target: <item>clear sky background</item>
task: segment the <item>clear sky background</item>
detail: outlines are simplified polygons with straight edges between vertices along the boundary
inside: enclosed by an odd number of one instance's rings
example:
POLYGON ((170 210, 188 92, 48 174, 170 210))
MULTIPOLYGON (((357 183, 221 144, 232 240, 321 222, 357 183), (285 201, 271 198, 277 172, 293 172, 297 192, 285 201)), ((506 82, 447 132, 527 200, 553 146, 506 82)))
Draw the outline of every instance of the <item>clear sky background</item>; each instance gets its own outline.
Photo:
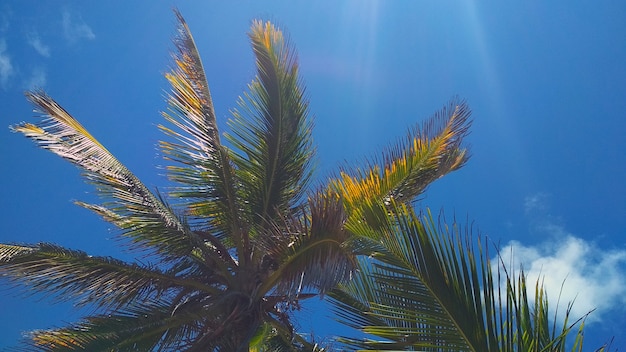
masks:
MULTIPOLYGON (((171 63, 168 53, 176 23, 171 7, 178 7, 189 23, 203 58, 221 126, 225 127, 229 111, 254 75, 254 63, 246 33, 253 18, 272 19, 288 32, 300 55, 301 71, 316 121, 314 136, 318 149, 318 174, 321 181, 341 164, 357 165, 444 105, 454 94, 467 99, 475 119, 469 139, 473 156, 465 168, 436 182, 426 193, 421 204, 473 222, 479 233, 500 244, 507 255, 513 249, 515 263, 522 262, 532 278, 543 276, 554 303, 564 279, 562 302, 576 298, 574 316, 596 309, 588 319, 586 338, 589 351, 615 336, 614 348, 626 349, 626 32, 626 1, 526 1, 520 2, 474 1, 149 1, 6 1, 0 2, 0 242, 52 242, 98 255, 111 255, 130 261, 133 255, 121 251, 110 226, 88 211, 73 205, 72 200, 95 201, 91 187, 81 181, 77 168, 8 130, 8 125, 35 119, 22 91, 41 86, 151 188, 165 184, 157 147, 166 82, 162 75, 171 63)), ((63 325, 80 317, 70 304, 56 304, 37 296, 25 298, 0 281, 0 348, 14 345, 24 331, 63 325)), ((320 336, 347 332, 334 326, 316 304, 306 306, 299 324, 320 336)))

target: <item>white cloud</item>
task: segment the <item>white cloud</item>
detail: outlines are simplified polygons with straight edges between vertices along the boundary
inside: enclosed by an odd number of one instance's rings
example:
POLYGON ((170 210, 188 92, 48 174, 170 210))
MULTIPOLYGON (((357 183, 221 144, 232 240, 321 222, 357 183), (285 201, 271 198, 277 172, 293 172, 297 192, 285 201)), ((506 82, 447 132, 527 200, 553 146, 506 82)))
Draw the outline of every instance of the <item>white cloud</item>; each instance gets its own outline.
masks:
MULTIPOLYGON (((510 241, 500 252, 501 259, 509 270, 517 271, 523 266, 529 288, 529 297, 534 297, 534 285, 539 280, 547 291, 549 304, 554 309, 559 300, 559 312, 562 317, 569 302, 573 302, 571 317, 577 319, 595 309, 587 319, 587 323, 601 321, 603 317, 615 310, 623 309, 626 304, 626 248, 606 249, 598 248, 594 243, 575 236, 560 225, 549 215, 535 214, 539 212, 545 212, 548 208, 546 200, 548 195, 541 193, 526 198, 524 205, 527 212, 532 212, 540 219, 531 219, 535 224, 535 229, 546 236, 544 242, 534 245, 525 245, 518 241, 510 241)), ((493 259, 492 263, 500 263, 499 259, 493 259)))
POLYGON ((37 33, 32 33, 28 35, 27 36, 27 40, 28 44, 32 46, 39 54, 45 57, 50 57, 50 47, 42 42, 41 39, 37 33))
POLYGON ((95 35, 90 27, 84 22, 80 16, 77 18, 73 17, 70 11, 64 10, 62 14, 62 24, 64 32, 65 37, 71 44, 81 39, 86 39, 91 40, 95 39, 95 35))
POLYGON ((14 71, 13 65, 12 65, 10 57, 6 52, 7 48, 6 47, 6 43, 4 39, 0 39, 0 87, 6 88, 9 78, 13 75, 14 71))
POLYGON ((35 67, 31 72, 30 77, 26 81, 24 86, 28 89, 32 89, 41 88, 45 86, 47 79, 47 74, 44 68, 40 67, 35 67))

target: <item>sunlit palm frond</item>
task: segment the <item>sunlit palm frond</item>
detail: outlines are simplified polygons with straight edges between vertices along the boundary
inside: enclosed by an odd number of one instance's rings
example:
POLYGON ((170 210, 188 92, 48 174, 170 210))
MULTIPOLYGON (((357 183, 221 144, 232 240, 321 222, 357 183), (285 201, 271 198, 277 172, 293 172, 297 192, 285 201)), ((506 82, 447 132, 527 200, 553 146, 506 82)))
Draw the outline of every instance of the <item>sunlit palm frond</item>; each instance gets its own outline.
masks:
POLYGON ((239 108, 233 111, 234 118, 229 123, 233 135, 226 135, 239 152, 234 158, 245 189, 244 198, 249 202, 250 214, 266 220, 275 220, 287 213, 301 198, 310 178, 310 167, 313 151, 311 144, 311 123, 308 117, 308 103, 304 96, 304 89, 299 80, 296 53, 283 36, 282 32, 269 22, 254 21, 249 34, 256 59, 257 69, 257 76, 248 87, 248 91, 239 101, 239 108))
MULTIPOLYGON (((377 243, 371 246, 370 259, 363 259, 360 270, 350 282, 329 294, 341 322, 370 335, 365 339, 343 338, 343 342, 348 346, 365 350, 400 350, 415 349, 428 351, 565 351, 565 339, 572 331, 575 324, 564 323, 561 328, 549 317, 545 292, 538 283, 533 300, 528 297, 523 271, 516 279, 505 272, 493 273, 489 257, 482 243, 472 245, 470 231, 455 224, 449 226, 442 222, 438 224, 429 213, 419 217, 409 206, 392 204, 391 221, 379 224, 375 237, 368 232, 363 232, 364 240, 377 243), (502 289, 499 280, 503 279, 506 288, 502 289)), ((353 233, 360 228, 349 228, 353 233)))
POLYGON ((215 113, 204 69, 196 46, 188 26, 179 12, 175 11, 179 22, 178 34, 174 40, 177 50, 173 55, 175 66, 166 76, 171 85, 171 92, 168 96, 169 110, 162 115, 175 127, 158 126, 177 141, 161 141, 161 146, 166 158, 179 164, 167 166, 169 178, 183 185, 175 188, 171 195, 187 207, 191 215, 207 220, 211 223, 211 230, 219 237, 225 232, 237 238, 241 227, 238 212, 240 208, 236 193, 237 183, 227 150, 221 144, 215 113))
POLYGON ((157 268, 126 263, 112 258, 90 256, 83 252, 71 250, 49 244, 40 244, 36 246, 13 246, 0 244, 0 274, 15 282, 28 286, 31 292, 43 292, 54 295, 58 301, 73 301, 80 305, 93 305, 99 307, 117 307, 122 306, 133 300, 141 300, 162 295, 166 292, 176 292, 182 290, 195 290, 212 294, 217 290, 189 277, 178 277, 175 273, 162 271, 157 268))
MULTIPOLYGON (((497 271, 500 276, 500 271, 504 271, 504 280, 506 284, 506 302, 499 302, 497 313, 492 316, 500 318, 499 325, 499 333, 494 331, 492 336, 497 336, 502 351, 553 351, 564 352, 568 350, 579 352, 583 350, 584 336, 584 320, 589 313, 573 322, 570 321, 573 302, 568 302, 563 318, 558 315, 559 306, 553 311, 555 316, 550 316, 550 311, 548 305, 547 293, 539 278, 535 284, 534 291, 527 284, 526 277, 522 269, 516 277, 502 264, 497 271), (504 315, 506 320, 502 320, 502 311, 509 313, 504 315)), ((604 351, 608 346, 602 346, 594 351, 598 352, 604 351)))
POLYGON ((464 138, 467 134, 470 124, 470 111, 465 101, 453 99, 448 105, 434 115, 419 127, 409 132, 407 138, 383 153, 382 157, 371 162, 369 168, 358 170, 352 175, 344 170, 338 179, 332 182, 333 187, 342 194, 347 205, 351 209, 358 209, 361 203, 375 200, 389 204, 392 199, 397 203, 411 202, 432 182, 448 173, 461 167, 468 159, 468 152, 461 145, 464 138))
POLYGON ((0 244, 0 263, 7 262, 13 258, 17 256, 25 255, 30 253, 34 251, 35 249, 31 247, 26 246, 16 245, 0 244))
POLYGON ((108 200, 101 206, 87 206, 126 231, 123 234, 129 237, 142 248, 152 248, 167 258, 172 259, 188 255, 195 249, 199 249, 207 256, 212 256, 211 252, 203 245, 203 241, 188 228, 160 199, 148 190, 146 186, 107 150, 82 126, 67 112, 51 98, 42 92, 28 92, 27 97, 43 115, 44 119, 37 124, 25 123, 12 128, 38 143, 40 147, 51 151, 83 169, 85 178, 95 186, 100 196, 108 200))
MULTIPOLYGON (((429 234, 416 217, 407 212, 405 208, 399 208, 398 222, 388 222, 385 228, 378 228, 382 233, 371 240, 379 243, 378 251, 371 253, 375 262, 363 260, 358 274, 338 293, 330 293, 335 303, 335 308, 343 322, 368 334, 383 338, 383 340, 362 340, 348 339, 344 340, 348 345, 369 350, 401 350, 418 347, 425 351, 483 350, 473 348, 464 334, 470 332, 460 329, 468 322, 475 322, 476 314, 472 312, 471 305, 466 302, 450 302, 455 282, 446 282, 445 278, 449 277, 451 281, 462 279, 453 271, 444 273, 446 269, 441 267, 436 248, 437 244, 429 243, 429 234), (460 316, 463 321, 456 321, 460 316)), ((447 238, 438 243, 445 254, 447 238)), ((474 293, 465 291, 463 298, 473 297, 474 293)))

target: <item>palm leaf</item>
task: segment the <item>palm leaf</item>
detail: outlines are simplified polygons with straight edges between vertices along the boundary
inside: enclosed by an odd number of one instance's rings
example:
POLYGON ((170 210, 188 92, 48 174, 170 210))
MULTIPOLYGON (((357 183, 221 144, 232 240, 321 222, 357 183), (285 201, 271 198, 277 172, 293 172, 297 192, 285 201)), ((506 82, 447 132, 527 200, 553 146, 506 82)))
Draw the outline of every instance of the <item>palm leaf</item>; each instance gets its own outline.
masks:
POLYGON ((180 14, 175 10, 179 23, 178 34, 174 41, 177 49, 174 55, 175 67, 166 76, 171 85, 172 91, 168 96, 169 110, 162 115, 175 127, 158 126, 167 134, 173 137, 176 141, 161 141, 160 145, 167 159, 174 161, 179 165, 171 165, 167 167, 169 177, 182 185, 170 192, 173 198, 185 200, 180 202, 187 207, 190 215, 203 219, 202 226, 207 226, 206 220, 209 220, 209 229, 214 236, 221 237, 227 232, 239 244, 243 227, 240 222, 238 212, 241 207, 236 192, 237 184, 227 149, 221 145, 217 123, 209 88, 198 50, 187 24, 180 14))
POLYGON ((262 248, 265 255, 264 260, 273 262, 276 267, 265 283, 260 292, 265 292, 274 286, 280 294, 297 295, 307 288, 312 289, 322 294, 336 286, 340 282, 349 279, 356 267, 355 257, 353 253, 349 234, 344 228, 346 217, 341 200, 337 194, 319 191, 310 197, 307 216, 293 219, 285 219, 283 223, 274 227, 274 232, 265 236, 261 236, 254 242, 262 248))
POLYGON ((470 111, 465 101, 453 99, 449 104, 423 123, 421 127, 417 127, 409 132, 405 140, 390 148, 378 159, 370 162, 367 169, 357 169, 352 175, 346 171, 342 171, 339 178, 332 181, 331 185, 342 195, 349 209, 359 209, 360 204, 376 201, 388 203, 392 200, 398 203, 412 202, 430 183, 452 171, 457 170, 468 160, 468 153, 461 145, 463 138, 467 135, 470 124, 470 111))
POLYGON ((227 137, 239 152, 233 158, 238 168, 238 172, 244 185, 245 193, 243 197, 249 202, 250 216, 259 217, 265 221, 277 220, 282 216, 289 213, 291 208, 296 205, 306 189, 310 176, 310 165, 313 152, 311 145, 311 123, 308 118, 308 103, 304 97, 304 90, 299 81, 296 53, 285 39, 281 31, 268 22, 255 21, 249 34, 256 59, 257 76, 248 87, 248 91, 239 101, 239 108, 233 111, 234 118, 228 122, 233 133, 227 137))
POLYGON ((80 322, 64 328, 47 330, 37 330, 30 334, 31 340, 25 344, 29 351, 33 350, 54 352, 82 350, 87 351, 140 351, 163 350, 179 350, 189 347, 194 339, 201 333, 201 326, 196 323, 200 317, 198 306, 182 309, 172 312, 169 302, 162 300, 157 301, 149 300, 110 313, 86 317, 80 322))
MULTIPOLYGON (((361 341, 348 339, 344 341, 353 346, 373 350, 379 349, 388 350, 406 349, 411 346, 427 350, 472 350, 457 327, 457 323, 451 315, 450 307, 446 305, 451 288, 441 278, 445 276, 439 272, 435 253, 427 249, 419 253, 409 236, 403 237, 403 233, 410 233, 414 236, 424 235, 424 230, 414 226, 410 232, 400 224, 401 230, 389 222, 384 233, 374 239, 382 244, 380 249, 372 255, 377 259, 374 263, 364 262, 359 273, 342 291, 342 295, 330 294, 334 300, 341 302, 335 309, 341 312, 342 321, 350 326, 359 328, 365 333, 385 338, 387 341, 369 340, 361 341), (421 268, 428 272, 417 273, 421 268), (444 344, 451 349, 442 349, 444 344)), ((454 307, 462 316, 464 311, 454 307)))
POLYGON ((20 246, 0 244, 0 274, 14 281, 29 286, 33 291, 54 294, 59 301, 74 301, 79 305, 92 305, 96 307, 117 307, 122 306, 133 300, 142 300, 185 289, 211 293, 215 293, 216 289, 190 277, 189 273, 184 277, 178 277, 175 272, 165 272, 153 267, 131 264, 105 257, 92 257, 83 252, 70 250, 50 244, 40 244, 36 246, 20 246))
MULTIPOLYGON (((536 286, 534 307, 528 297, 523 271, 519 275, 516 282, 507 272, 497 272, 498 280, 494 280, 491 263, 482 243, 478 242, 478 252, 471 243, 469 231, 455 224, 448 226, 443 222, 438 225, 429 213, 419 217, 409 206, 393 204, 389 221, 376 224, 375 230, 360 232, 363 228, 348 226, 348 230, 378 244, 368 247, 376 250, 369 253, 373 260, 363 260, 359 271, 352 281, 329 294, 340 321, 369 335, 366 339, 343 338, 343 342, 351 348, 367 350, 399 350, 416 349, 426 351, 565 351, 565 339, 575 324, 568 324, 567 318, 560 329, 550 324, 545 292, 541 286, 536 286), (499 278, 506 282, 506 289, 502 293, 499 278)), ((385 209, 377 208, 372 212, 385 212, 385 209)))
POLYGON ((77 203, 94 211, 124 230, 123 235, 130 238, 136 244, 135 248, 152 248, 166 259, 174 259, 184 256, 193 255, 194 248, 199 250, 206 259, 216 255, 203 242, 201 238, 195 234, 173 213, 171 209, 152 193, 123 165, 68 113, 51 98, 42 92, 26 92, 27 97, 45 117, 39 124, 24 123, 12 128, 38 143, 40 147, 51 151, 83 169, 85 178, 96 186, 98 193, 109 201, 102 205, 88 205, 84 203, 77 203))
POLYGON ((31 342, 27 345, 43 351, 70 351, 79 350, 98 351, 102 350, 111 351, 215 351, 219 350, 236 351, 248 342, 232 338, 239 335, 232 332, 242 328, 240 319, 250 318, 238 314, 242 312, 239 307, 233 308, 225 302, 225 296, 217 298, 193 294, 181 300, 181 296, 174 297, 167 295, 146 301, 133 301, 127 306, 104 314, 88 317, 82 321, 65 328, 35 331, 31 335, 31 342))

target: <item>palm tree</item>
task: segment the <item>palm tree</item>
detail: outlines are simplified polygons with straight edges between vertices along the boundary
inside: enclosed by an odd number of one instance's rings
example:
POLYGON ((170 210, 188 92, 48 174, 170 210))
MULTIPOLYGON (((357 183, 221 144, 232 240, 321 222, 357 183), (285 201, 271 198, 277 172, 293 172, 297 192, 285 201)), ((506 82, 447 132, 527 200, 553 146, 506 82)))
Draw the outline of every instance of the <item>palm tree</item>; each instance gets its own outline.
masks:
POLYGON ((311 188, 313 148, 311 141, 312 125, 294 51, 281 32, 269 22, 254 21, 249 35, 256 59, 257 73, 233 112, 229 135, 219 133, 209 89, 196 44, 182 16, 176 11, 179 23, 173 69, 166 76, 171 85, 167 111, 163 113, 168 125, 159 126, 168 138, 159 145, 168 161, 168 177, 177 184, 167 195, 151 191, 64 109, 41 90, 25 94, 42 114, 41 122, 17 125, 13 129, 81 168, 87 181, 93 185, 103 200, 101 204, 78 203, 118 227, 126 245, 151 259, 154 264, 130 263, 107 257, 100 257, 46 243, 32 245, 0 244, 0 275, 38 292, 97 308, 95 314, 64 328, 33 331, 25 347, 45 351, 141 351, 160 350, 211 351, 284 350, 288 347, 312 351, 318 348, 293 332, 293 311, 298 309, 300 300, 327 292, 356 273, 358 254, 368 245, 353 227, 358 220, 388 215, 371 211, 371 204, 393 204, 412 201, 431 182, 463 165, 468 155, 460 145, 469 125, 469 110, 464 102, 456 100, 363 169, 345 170, 327 184, 311 188))

